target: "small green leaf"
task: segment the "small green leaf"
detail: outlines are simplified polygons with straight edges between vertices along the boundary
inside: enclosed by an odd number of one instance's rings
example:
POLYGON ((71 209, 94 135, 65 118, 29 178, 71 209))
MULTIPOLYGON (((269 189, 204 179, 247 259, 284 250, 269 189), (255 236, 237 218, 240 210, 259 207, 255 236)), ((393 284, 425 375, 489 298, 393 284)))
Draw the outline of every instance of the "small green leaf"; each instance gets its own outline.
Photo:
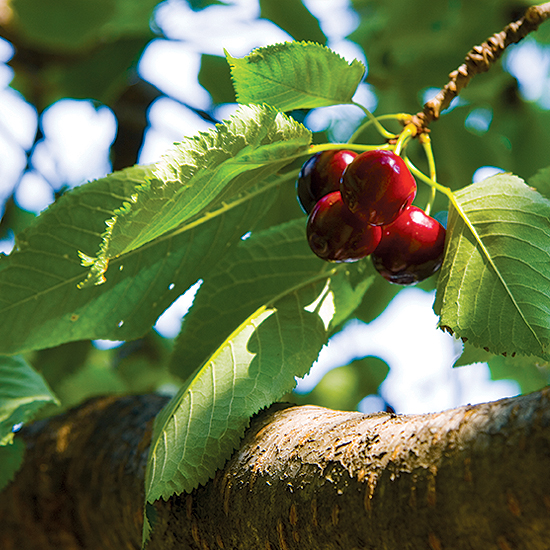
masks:
POLYGON ((83 287, 104 282, 103 275, 110 259, 126 254, 172 231, 181 232, 229 210, 250 199, 255 195, 279 183, 276 179, 270 183, 266 179, 306 151, 311 139, 311 133, 303 126, 268 106, 242 106, 230 120, 217 126, 215 131, 201 133, 180 143, 155 166, 154 173, 115 214, 110 221, 98 254, 83 287))
POLYGON ((486 348, 494 354, 517 354, 547 357, 550 338, 550 202, 518 178, 508 174, 501 174, 465 188, 454 194, 462 214, 454 208, 450 208, 445 258, 439 278, 434 310, 441 316, 440 324, 477 347, 486 348))
POLYGON ((364 75, 365 68, 359 60, 354 60, 351 64, 327 47, 311 42, 288 42, 255 49, 244 58, 234 58, 226 51, 226 56, 229 64, 238 101, 242 103, 267 103, 282 111, 311 108, 350 103, 355 92, 364 75))
POLYGON ((49 403, 59 404, 56 397, 52 393, 43 378, 22 359, 18 357, 0 357, 0 446, 13 442, 13 433, 12 429, 14 425, 31 420, 37 411, 45 405, 49 403))
POLYGON ((8 483, 12 481, 15 475, 19 469, 23 461, 25 448, 23 442, 19 440, 15 440, 12 444, 8 445, 0 446, 0 493, 8 483))
POLYGON ((295 377, 305 375, 326 341, 326 332, 319 316, 304 309, 312 295, 308 291, 304 294, 296 292, 279 301, 271 308, 262 307, 246 320, 203 365, 156 418, 146 476, 146 497, 148 502, 186 491, 190 491, 199 484, 207 481, 229 456, 242 436, 251 416, 281 397, 295 386, 295 377))

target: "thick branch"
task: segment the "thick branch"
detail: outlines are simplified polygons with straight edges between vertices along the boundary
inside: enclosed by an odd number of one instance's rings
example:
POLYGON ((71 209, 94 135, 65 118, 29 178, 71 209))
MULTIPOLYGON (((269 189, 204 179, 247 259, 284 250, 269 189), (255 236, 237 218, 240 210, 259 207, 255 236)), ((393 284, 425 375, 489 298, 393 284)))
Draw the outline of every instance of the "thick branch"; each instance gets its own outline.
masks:
MULTIPOLYGON (((308 549, 357 548, 525 550, 547 549, 550 534, 550 389, 530 395, 428 415, 364 414, 337 412, 315 407, 289 407, 278 404, 254 418, 239 449, 212 481, 190 493, 154 503, 157 519, 149 549, 308 549)), ((68 415, 29 427, 23 435, 29 450, 25 464, 14 482, 0 498, 0 549, 139 548, 145 459, 150 435, 150 420, 165 400, 152 397, 95 400, 68 415)))
POLYGON ((466 56, 463 64, 456 70, 449 74, 449 81, 434 98, 425 104, 423 110, 415 115, 411 120, 418 127, 418 133, 423 132, 432 121, 438 119, 442 111, 448 107, 452 101, 470 81, 477 74, 488 71, 499 58, 507 47, 512 44, 517 43, 530 33, 536 30, 540 24, 550 17, 550 2, 541 5, 529 7, 523 17, 517 21, 509 24, 500 32, 495 34, 480 45, 473 48, 466 56))

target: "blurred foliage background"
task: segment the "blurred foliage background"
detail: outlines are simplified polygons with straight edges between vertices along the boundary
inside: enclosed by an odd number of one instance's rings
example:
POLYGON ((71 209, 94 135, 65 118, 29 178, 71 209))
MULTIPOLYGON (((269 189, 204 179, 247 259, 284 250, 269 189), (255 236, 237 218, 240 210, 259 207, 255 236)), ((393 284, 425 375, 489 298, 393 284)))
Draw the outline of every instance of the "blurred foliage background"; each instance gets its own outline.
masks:
MULTIPOLYGON (((106 170, 116 170, 146 160, 144 140, 159 131, 151 117, 154 107, 169 99, 192 123, 178 127, 176 121, 164 141, 190 134, 189 128, 204 129, 232 112, 235 101, 228 68, 221 49, 224 44, 233 56, 244 56, 251 48, 267 44, 271 38, 317 41, 350 57, 357 56, 368 64, 368 74, 359 94, 375 114, 419 111, 424 101, 446 83, 447 74, 460 64, 468 50, 522 15, 529 2, 522 0, 419 0, 412 2, 405 0, 255 0, 236 2, 212 0, 91 0, 0 0, 0 33, 6 64, 2 69, 4 91, 0 99, 0 187, 4 201, 0 232, 7 252, 15 234, 31 222, 37 212, 25 207, 19 197, 31 174, 50 186, 52 201, 69 188, 99 174, 82 174, 79 181, 65 177, 62 170, 47 170, 61 163, 45 130, 48 114, 66 99, 85 101, 97 114, 108 108, 117 127, 105 152, 106 170), (18 117, 13 117, 12 100, 20 113, 30 113, 32 137, 20 138, 18 117), (201 92, 200 100, 180 87, 184 79, 201 92), (155 64, 167 73, 165 81, 149 77, 155 64), (186 51, 185 55, 171 56, 170 44, 186 51), (17 169, 5 168, 21 155, 24 160, 17 169), (152 59, 144 70, 144 58, 152 59)), ((471 182, 478 167, 493 166, 528 179, 549 164, 550 130, 549 58, 550 24, 544 25, 520 47, 510 48, 498 69, 477 77, 431 129, 440 182, 457 189, 471 182), (527 53, 538 71, 538 88, 522 78, 521 68, 527 53)), ((34 353, 29 359, 46 377, 66 407, 94 393, 169 390, 179 383, 167 372, 166 359, 173 341, 154 330, 146 338, 114 347, 88 342, 78 342, 34 353)), ((389 370, 382 360, 369 356, 328 372, 311 394, 292 398, 342 409, 355 409, 365 395, 376 395, 389 370)), ((337 107, 310 113, 296 112, 292 114, 315 131, 314 142, 347 140, 361 118, 357 109, 337 107)), ((523 392, 537 389, 549 382, 546 366, 527 364, 520 374, 503 359, 489 361, 494 378, 515 378, 523 392)), ((355 314, 365 324, 379 316, 400 289, 379 279, 355 314)), ((302 216, 289 183, 265 225, 302 216)), ((410 156, 421 168, 426 166, 419 149, 413 146, 410 156)), ((461 363, 491 360, 473 351, 461 363)), ((375 133, 362 136, 365 142, 380 142, 375 133)), ((422 288, 432 291, 435 282, 429 280, 422 288)), ((446 209, 442 200, 434 211, 446 209)), ((378 407, 391 406, 381 398, 378 407)))

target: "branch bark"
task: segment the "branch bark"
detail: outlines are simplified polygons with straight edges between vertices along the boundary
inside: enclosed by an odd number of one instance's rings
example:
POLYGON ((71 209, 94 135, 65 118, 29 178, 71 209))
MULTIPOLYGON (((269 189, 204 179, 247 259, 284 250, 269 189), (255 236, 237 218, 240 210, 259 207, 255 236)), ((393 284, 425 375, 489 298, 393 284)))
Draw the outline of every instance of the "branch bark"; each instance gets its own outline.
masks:
POLYGON ((417 128, 417 135, 426 131, 429 124, 434 120, 438 119, 442 111, 448 107, 453 99, 460 94, 461 90, 466 87, 474 76, 483 72, 487 72, 500 57, 507 47, 520 41, 530 33, 534 31, 545 21, 550 17, 550 2, 536 6, 532 6, 527 9, 525 15, 520 19, 507 25, 502 31, 493 35, 480 45, 476 46, 467 54, 463 63, 454 71, 449 74, 449 81, 432 100, 428 101, 420 112, 413 116, 410 122, 414 123, 417 128))
MULTIPOLYGON (((239 449, 207 485, 149 507, 157 522, 148 549, 241 549, 292 550, 351 548, 424 549, 543 550, 550 544, 550 388, 530 395, 425 415, 365 414, 338 412, 312 406, 298 407, 278 404, 254 417, 239 449)), ((28 426, 20 435, 28 448, 24 466, 0 498, 0 548, 21 550, 140 548, 143 502, 143 481, 152 420, 166 400, 157 396, 96 399, 67 414, 28 426)))

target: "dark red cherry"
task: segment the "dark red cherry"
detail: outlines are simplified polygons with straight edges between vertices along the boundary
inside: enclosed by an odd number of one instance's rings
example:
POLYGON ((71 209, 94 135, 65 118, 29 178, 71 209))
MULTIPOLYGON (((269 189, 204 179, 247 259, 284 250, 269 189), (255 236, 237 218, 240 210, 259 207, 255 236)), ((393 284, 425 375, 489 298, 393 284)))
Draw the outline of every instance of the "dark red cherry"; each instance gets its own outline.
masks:
POLYGON ((414 284, 427 278, 436 272, 441 266, 443 260, 446 231, 440 223, 415 206, 409 206, 392 224, 382 227, 382 237, 380 243, 372 255, 372 259, 374 266, 379 273, 391 283, 406 285, 414 284))
POLYGON ((346 150, 330 150, 317 153, 312 156, 306 161, 302 167, 297 180, 296 185, 298 199, 301 206, 304 211, 309 214, 319 199, 332 192, 340 190, 340 180, 345 168, 348 166, 357 155, 355 152, 346 150))
POLYGON ((335 191, 321 198, 314 207, 308 219, 307 228, 307 237, 310 247, 315 254, 324 260, 338 262, 356 261, 372 253, 379 243, 382 231, 380 227, 368 225, 365 221, 351 213, 343 202, 339 191, 335 191))
POLYGON ((372 225, 387 225, 393 222, 412 202, 416 194, 416 182, 402 158, 390 151, 384 150, 373 150, 358 154, 345 170, 341 180, 340 189, 344 202, 352 212, 362 216, 372 225))

